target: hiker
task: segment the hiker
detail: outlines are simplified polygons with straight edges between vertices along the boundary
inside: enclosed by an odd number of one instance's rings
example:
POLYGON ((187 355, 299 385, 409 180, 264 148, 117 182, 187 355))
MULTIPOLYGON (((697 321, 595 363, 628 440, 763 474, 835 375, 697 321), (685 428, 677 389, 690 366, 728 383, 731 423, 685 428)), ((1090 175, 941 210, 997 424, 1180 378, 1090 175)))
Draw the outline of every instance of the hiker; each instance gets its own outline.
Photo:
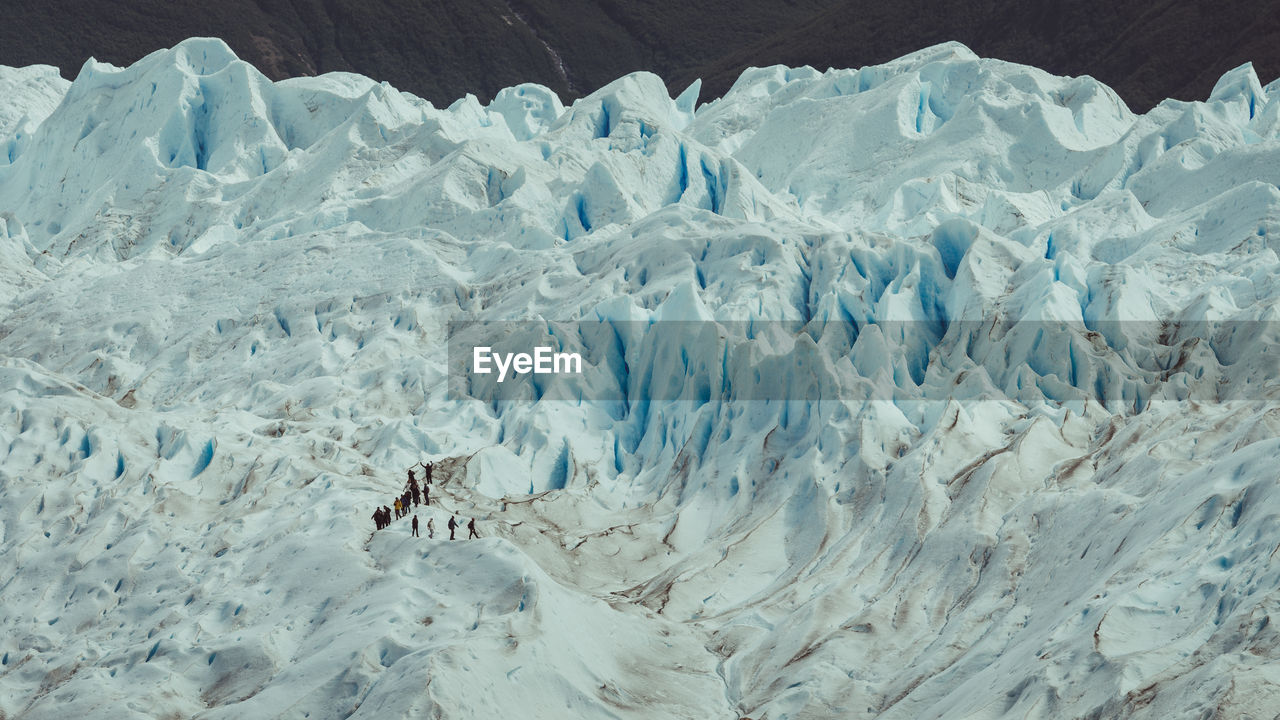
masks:
POLYGON ((434 534, 434 519, 429 517, 427 524, 428 538, 433 540, 434 534))
POLYGON ((387 506, 383 506, 382 510, 383 520, 383 526, 384 528, 389 526, 391 522, 392 516, 392 512, 391 508, 387 506))
POLYGON ((432 482, 433 472, 434 463, 424 463, 424 483, 429 486, 432 482))
POLYGON ((479 538, 475 525, 475 518, 471 518, 468 523, 469 536, 468 539, 475 538, 479 538))
POLYGON ((415 514, 412 519, 412 537, 420 537, 419 532, 419 523, 417 515, 415 514))
POLYGON ((410 493, 413 506, 417 507, 420 503, 420 491, 418 486, 415 482, 410 484, 410 493))
POLYGON ((399 499, 395 499, 394 506, 396 515, 396 519, 402 518, 402 505, 399 499))
POLYGON ((429 490, 429 486, 424 485, 422 489, 423 504, 429 507, 430 505, 429 490))
POLYGON ((382 529, 381 514, 381 510, 379 509, 374 511, 372 518, 375 523, 375 531, 382 529))
POLYGON ((412 485, 416 483, 414 470, 411 467, 408 471, 408 485, 412 485))
POLYGON ((454 517, 451 516, 448 523, 448 527, 450 534, 450 539, 451 541, 455 539, 454 534, 457 523, 454 517))

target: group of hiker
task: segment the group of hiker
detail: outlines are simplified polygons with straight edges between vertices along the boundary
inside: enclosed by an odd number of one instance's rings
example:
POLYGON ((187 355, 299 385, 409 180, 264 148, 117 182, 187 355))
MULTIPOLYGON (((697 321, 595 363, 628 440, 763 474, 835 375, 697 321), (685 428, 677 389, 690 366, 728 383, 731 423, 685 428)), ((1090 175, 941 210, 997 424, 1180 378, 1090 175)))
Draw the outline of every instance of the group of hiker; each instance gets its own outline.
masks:
MULTIPOLYGON (((372 518, 375 523, 375 531, 388 527, 394 519, 399 519, 410 515, 411 509, 421 505, 430 506, 430 487, 432 482, 434 463, 419 463, 423 468, 422 484, 420 486, 413 467, 407 470, 408 479, 404 490, 400 496, 395 499, 392 506, 383 506, 375 509, 372 518)), ((462 525, 451 515, 447 526, 450 534, 448 539, 455 540, 455 530, 462 525)), ((475 519, 471 518, 466 524, 469 534, 468 539, 479 537, 475 524, 475 519)), ((412 537, 420 537, 418 516, 413 513, 411 524, 412 537)), ((434 519, 429 517, 426 527, 429 539, 434 537, 434 519)))

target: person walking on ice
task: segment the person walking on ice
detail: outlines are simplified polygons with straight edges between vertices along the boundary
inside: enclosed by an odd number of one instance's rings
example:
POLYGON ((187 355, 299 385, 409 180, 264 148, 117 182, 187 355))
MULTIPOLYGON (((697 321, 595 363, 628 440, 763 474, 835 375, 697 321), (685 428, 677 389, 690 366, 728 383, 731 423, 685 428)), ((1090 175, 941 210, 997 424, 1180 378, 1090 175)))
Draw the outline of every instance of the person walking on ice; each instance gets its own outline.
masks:
POLYGON ((396 499, 394 503, 395 514, 395 518, 398 519, 403 516, 403 508, 402 504, 399 499, 396 499))
POLYGON ((428 538, 433 540, 434 534, 434 519, 429 517, 427 524, 428 538))
POLYGON ((415 513, 412 518, 412 537, 420 537, 419 532, 419 524, 418 517, 415 513))
POLYGON ((467 528, 468 526, 469 534, 468 539, 479 538, 478 534, 476 530, 475 522, 475 518, 471 518, 468 523, 467 528))
POLYGON ((448 523, 448 527, 450 534, 449 538, 451 541, 455 539, 454 533, 456 528, 458 524, 453 516, 451 516, 448 523))

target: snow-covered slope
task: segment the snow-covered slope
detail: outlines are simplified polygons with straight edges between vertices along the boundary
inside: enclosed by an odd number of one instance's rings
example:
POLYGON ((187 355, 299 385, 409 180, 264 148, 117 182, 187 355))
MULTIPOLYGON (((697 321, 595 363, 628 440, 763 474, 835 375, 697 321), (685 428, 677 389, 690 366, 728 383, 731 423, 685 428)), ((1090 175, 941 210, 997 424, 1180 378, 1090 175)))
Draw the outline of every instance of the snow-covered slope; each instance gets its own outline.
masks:
POLYGON ((484 107, 468 96, 445 110, 356 75, 268 81, 215 40, 192 40, 121 69, 89 62, 69 88, 45 69, 0 69, 0 488, 0 717, 823 718, 1274 717, 1280 702, 1280 624, 1277 338, 1280 202, 1280 85, 1263 86, 1248 65, 1226 74, 1206 103, 1167 102, 1138 117, 1102 84, 980 58, 952 43, 859 71, 770 68, 748 71, 724 98, 697 107, 697 85, 673 100, 654 75, 629 75, 567 108, 545 87, 519 85, 484 107), (458 329, 455 343, 494 331, 575 345, 595 362, 565 400, 526 378, 501 402, 478 384, 451 394, 447 366, 451 322, 523 321, 458 329), (437 461, 436 538, 412 538, 405 520, 371 536, 371 511, 400 491, 405 467, 437 461), (450 513, 477 518, 482 540, 440 539, 450 513))

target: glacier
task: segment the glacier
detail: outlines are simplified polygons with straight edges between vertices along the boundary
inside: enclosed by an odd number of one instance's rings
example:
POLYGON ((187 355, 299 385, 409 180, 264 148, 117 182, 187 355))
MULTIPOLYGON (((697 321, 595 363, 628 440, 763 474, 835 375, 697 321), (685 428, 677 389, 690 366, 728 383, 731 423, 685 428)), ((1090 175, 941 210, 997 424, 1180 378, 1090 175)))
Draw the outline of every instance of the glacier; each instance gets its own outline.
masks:
POLYGON ((1272 718, 1280 706, 1280 494, 1274 464, 1280 449, 1280 324, 1280 81, 1264 86, 1249 64, 1225 74, 1204 102, 1167 101, 1137 116, 1106 85, 985 58, 951 42, 862 69, 752 68, 723 97, 699 105, 697 83, 673 99, 656 75, 630 74, 570 105, 537 84, 505 89, 487 107, 469 95, 445 109, 355 74, 269 81, 216 39, 192 39, 122 69, 90 60, 71 83, 46 66, 0 71, 0 718, 886 718, 1272 718), (492 331, 581 346, 596 367, 576 386, 453 387, 449 347, 492 331), (434 539, 410 537, 407 520, 374 534, 370 513, 402 489, 405 467, 435 462, 434 539), (477 518, 481 539, 451 542, 439 535, 450 517, 477 518))

